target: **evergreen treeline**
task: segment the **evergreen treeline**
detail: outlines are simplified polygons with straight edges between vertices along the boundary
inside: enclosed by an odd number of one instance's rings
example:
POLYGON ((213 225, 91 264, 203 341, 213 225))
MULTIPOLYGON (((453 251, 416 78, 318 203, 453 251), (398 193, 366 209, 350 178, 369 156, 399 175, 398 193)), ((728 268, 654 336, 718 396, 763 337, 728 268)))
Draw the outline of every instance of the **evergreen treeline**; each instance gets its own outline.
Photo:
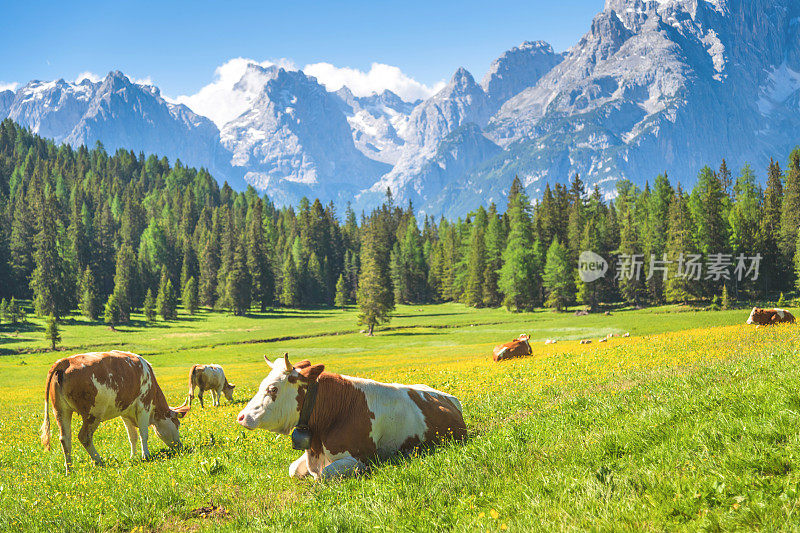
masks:
POLYGON ((388 190, 385 205, 359 217, 348 207, 341 221, 333 205, 303 199, 298 206, 279 209, 251 188, 239 194, 224 183, 221 188, 208 172, 122 149, 110 156, 99 143, 93 149, 58 146, 6 120, 0 124, 0 297, 4 300, 32 299, 37 315, 60 317, 76 309, 92 320, 100 318, 111 324, 128 321, 132 310, 142 309, 148 320, 175 318, 179 301, 192 314, 200 305, 243 314, 254 308, 360 304, 360 321, 370 328, 386 320, 396 303, 459 301, 469 305, 525 310, 544 305, 560 309, 576 302, 595 308, 602 302, 659 303, 711 298, 726 290, 737 298, 761 298, 800 287, 798 240, 800 221, 800 148, 791 153, 785 173, 773 160, 764 191, 747 165, 735 177, 724 161, 717 171, 704 167, 690 193, 661 175, 641 190, 628 181, 619 182, 614 202, 604 202, 598 189, 588 191, 577 174, 568 185, 545 186, 541 200, 533 205, 517 179, 511 184, 506 212, 483 207, 456 221, 415 218, 412 206, 396 207, 388 190), (591 250, 609 260, 609 274, 597 281, 584 284, 576 270, 582 250, 591 250), (759 275, 737 271, 737 255, 762 256, 759 275), (728 276, 713 273, 710 263, 729 262, 728 276), (630 265, 620 264, 624 257, 635 258, 630 265))

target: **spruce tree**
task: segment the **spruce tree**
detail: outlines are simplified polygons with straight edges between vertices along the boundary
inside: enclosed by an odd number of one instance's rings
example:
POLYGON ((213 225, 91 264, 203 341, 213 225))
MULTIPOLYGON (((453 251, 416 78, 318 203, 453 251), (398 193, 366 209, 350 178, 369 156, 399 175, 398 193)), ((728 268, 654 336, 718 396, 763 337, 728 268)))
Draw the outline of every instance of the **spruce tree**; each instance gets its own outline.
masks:
POLYGON ((8 301, 4 297, 0 302, 0 322, 5 321, 10 322, 8 311, 8 301))
POLYGON ((783 200, 783 189, 782 174, 779 164, 774 161, 770 161, 767 182, 761 212, 761 219, 758 238, 760 251, 762 255, 762 271, 759 277, 765 296, 785 285, 782 280, 786 278, 786 270, 784 258, 780 251, 779 245, 781 230, 781 208, 783 200))
POLYGON ((45 333, 45 338, 50 342, 51 350, 55 351, 58 343, 62 341, 60 333, 57 320, 55 316, 51 314, 47 318, 45 333))
POLYGON ((473 224, 470 234, 469 248, 467 258, 467 277, 464 298, 464 304, 474 307, 483 307, 483 285, 485 269, 485 248, 484 229, 478 224, 473 224))
MULTIPOLYGON (((730 230, 730 245, 734 258, 740 255, 752 256, 761 251, 759 235, 759 228, 761 224, 761 214, 762 196, 752 169, 746 164, 737 178, 733 190, 734 201, 729 214, 728 219, 730 230)), ((732 276, 731 282, 734 286, 736 298, 739 298, 740 291, 744 290, 750 293, 755 293, 752 281, 745 279, 739 281, 738 276, 732 276)))
POLYGON ((485 258, 485 265, 482 283, 482 302, 485 307, 499 307, 503 301, 498 284, 499 280, 499 272, 502 266, 502 256, 505 249, 505 233, 501 217, 497 213, 496 206, 492 203, 487 215, 488 222, 484 240, 486 249, 485 258))
MULTIPOLYGON (((577 288, 577 299, 589 308, 590 311, 595 311, 598 307, 600 303, 602 284, 602 280, 600 279, 589 282, 584 282, 576 272, 575 281, 577 288)), ((591 217, 584 228, 580 244, 581 251, 590 251, 599 254, 603 251, 602 248, 600 229, 598 226, 599 221, 591 217)))
POLYGON ((155 299, 153 296, 152 289, 148 288, 145 299, 143 305, 143 311, 145 318, 146 322, 154 322, 156 319, 155 299))
POLYGON ((666 290, 666 298, 668 302, 687 302, 696 294, 697 282, 686 277, 687 271, 685 264, 691 255, 696 253, 692 235, 693 229, 693 223, 687 197, 679 184, 675 192, 675 195, 670 205, 667 244, 667 256, 671 262, 668 268, 668 278, 666 290))
POLYGON ((219 231, 219 226, 218 211, 215 210, 212 229, 205 234, 202 246, 202 250, 200 262, 199 299, 203 305, 213 308, 216 302, 217 294, 217 277, 220 264, 219 231))
POLYGON ((545 303, 546 306, 554 308, 558 311, 565 309, 569 305, 573 293, 571 260, 569 250, 554 239, 547 253, 543 276, 543 284, 547 297, 545 303))
POLYGON ((781 213, 780 244, 780 248, 787 262, 794 259, 800 224, 800 147, 793 150, 790 155, 789 162, 785 175, 781 213))
POLYGON ((196 281, 194 277, 189 277, 184 286, 182 294, 182 299, 184 307, 190 315, 194 315, 196 313, 198 306, 198 290, 196 281))
MULTIPOLYGON (((695 241, 699 250, 706 259, 712 254, 726 253, 728 249, 728 241, 726 205, 727 197, 724 192, 719 177, 708 167, 704 167, 699 174, 697 184, 692 191, 690 205, 695 226, 695 241)), ((719 281, 704 280, 697 284, 703 288, 703 293, 707 296, 718 294, 721 289, 719 281)))
POLYGON ((178 299, 171 280, 168 274, 165 266, 162 271, 158 294, 156 302, 156 306, 158 313, 164 321, 177 319, 177 301, 178 299))
POLYGON ((133 252, 130 244, 124 243, 121 247, 117 255, 116 266, 114 280, 114 291, 115 301, 119 311, 119 322, 129 322, 132 304, 132 296, 136 274, 136 266, 133 252))
POLYGON ((282 269, 282 279, 280 301, 281 305, 288 307, 297 307, 299 304, 299 292, 297 276, 297 272, 294 261, 291 254, 287 254, 282 269))
POLYGON ((112 293, 109 297, 104 308, 104 322, 113 327, 121 322, 122 316, 120 308, 116 299, 116 295, 112 293))
POLYGON ((336 285, 335 306, 344 309, 347 305, 347 287, 344 278, 343 274, 340 274, 336 285))
POLYGON ((34 259, 35 267, 31 276, 30 286, 34 296, 34 307, 37 315, 42 316, 53 315, 60 318, 70 310, 70 301, 69 294, 75 294, 66 286, 68 282, 65 262, 59 253, 59 248, 57 210, 53 197, 48 193, 43 196, 42 203, 38 208, 37 232, 34 241, 34 259))
POLYGON ((274 278, 269 260, 269 251, 263 225, 263 208, 261 199, 254 200, 247 232, 247 266, 253 285, 252 289, 253 297, 259 303, 261 312, 265 312, 267 307, 273 304, 275 288, 274 278))
POLYGON ((252 301, 251 292, 251 280, 246 261, 246 252, 242 244, 237 244, 234 254, 234 258, 226 281, 226 300, 232 313, 237 316, 242 316, 246 314, 250 307, 252 301))
POLYGON ((82 313, 88 320, 93 321, 97 320, 99 312, 99 306, 97 288, 94 276, 89 266, 86 267, 81 278, 80 291, 80 308, 82 313))
POLYGON ((499 286, 504 295, 504 304, 508 309, 519 311, 532 309, 540 302, 539 295, 541 274, 538 259, 538 244, 534 239, 531 221, 528 211, 529 207, 528 198, 522 190, 521 184, 516 177, 509 192, 509 203, 508 212, 510 229, 503 257, 503 265, 500 270, 499 286))
POLYGON ((391 317, 391 312, 394 308, 394 300, 391 283, 385 242, 381 242, 382 234, 376 226, 377 222, 373 220, 368 228, 363 229, 361 257, 361 270, 359 276, 359 284, 357 294, 357 303, 359 308, 358 323, 367 327, 367 335, 372 335, 375 326, 388 322, 391 317))

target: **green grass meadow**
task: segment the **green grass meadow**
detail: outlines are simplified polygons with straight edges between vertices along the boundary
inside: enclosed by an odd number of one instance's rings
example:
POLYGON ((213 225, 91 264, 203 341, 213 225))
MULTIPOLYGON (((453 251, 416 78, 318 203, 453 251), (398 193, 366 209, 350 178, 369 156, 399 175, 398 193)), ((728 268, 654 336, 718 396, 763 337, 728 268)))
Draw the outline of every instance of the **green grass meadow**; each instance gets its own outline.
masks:
POLYGON ((545 311, 519 314, 445 304, 399 307, 391 323, 369 338, 358 332, 354 310, 317 309, 236 316, 207 311, 167 323, 145 324, 140 315, 117 331, 73 317, 63 323, 61 350, 49 351, 39 319, 20 326, 0 325, 0 531, 294 530, 301 531, 549 531, 593 529, 603 531, 722 530, 800 530, 800 373, 798 369, 799 326, 757 327, 744 325, 749 310, 702 311, 684 307, 664 307, 579 317, 545 311), (268 371, 262 356, 278 357, 286 350, 294 362, 304 359, 324 363, 329 371, 388 381, 427 384, 460 397, 471 438, 422 455, 375 464, 367 476, 322 482, 289 479, 288 466, 298 455, 287 438, 264 431, 246 432, 234 420, 268 371), (150 432, 151 461, 129 460, 129 445, 121 420, 101 424, 94 441, 108 466, 95 467, 74 438, 74 471, 67 476, 53 423, 54 450, 45 452, 39 442, 46 372, 55 360, 77 352, 124 349, 147 357, 171 405, 180 405, 187 395, 189 367, 195 363, 220 363, 236 387, 234 401, 202 409, 197 402, 180 427, 184 448, 172 453, 150 432), (532 357, 492 364, 491 348, 522 333, 531 334, 532 357), (630 332, 598 344, 599 337, 630 332), (218 509, 207 516, 197 510, 218 509))

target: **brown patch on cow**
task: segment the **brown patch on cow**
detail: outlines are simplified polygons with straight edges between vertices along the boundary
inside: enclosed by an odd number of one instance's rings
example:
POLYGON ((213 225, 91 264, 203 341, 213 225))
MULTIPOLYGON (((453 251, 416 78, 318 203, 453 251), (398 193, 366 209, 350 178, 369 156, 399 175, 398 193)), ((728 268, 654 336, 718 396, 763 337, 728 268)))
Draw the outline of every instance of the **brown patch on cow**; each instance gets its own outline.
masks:
POLYGON ((333 455, 347 452, 357 459, 365 461, 376 456, 377 448, 370 435, 375 414, 369 410, 365 394, 353 384, 338 374, 322 372, 317 379, 318 386, 316 403, 309 424, 312 434, 310 454, 323 455, 323 446, 333 455))
POLYGON ((747 322, 750 323, 760 325, 769 325, 779 323, 795 323, 795 317, 790 312, 783 309, 773 309, 753 308, 747 322), (781 317, 779 311, 782 311, 784 317, 781 317))
POLYGON ((458 408, 448 397, 426 391, 409 390, 408 395, 422 412, 427 427, 424 437, 425 443, 440 444, 444 439, 451 438, 462 441, 467 435, 466 426, 461 412, 458 408))
POLYGON ((493 361, 497 362, 501 360, 505 360, 511 358, 527 356, 532 354, 532 350, 527 340, 523 340, 515 339, 515 340, 505 344, 496 346, 493 350, 493 361), (504 348, 508 348, 502 355, 501 353, 504 348))

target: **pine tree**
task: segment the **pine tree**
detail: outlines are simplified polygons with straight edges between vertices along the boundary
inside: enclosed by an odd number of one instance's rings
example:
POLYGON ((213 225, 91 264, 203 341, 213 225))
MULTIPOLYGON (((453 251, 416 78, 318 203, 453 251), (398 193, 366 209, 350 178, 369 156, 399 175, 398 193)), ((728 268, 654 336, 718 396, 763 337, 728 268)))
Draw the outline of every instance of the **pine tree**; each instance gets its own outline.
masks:
POLYGON ((347 305, 347 288, 344 277, 341 273, 336 284, 335 306, 344 309, 347 305))
POLYGON ((122 316, 120 308, 116 299, 116 295, 112 293, 109 297, 104 308, 104 322, 113 327, 121 322, 122 316))
POLYGON ((246 314, 250 307, 252 301, 251 294, 251 278, 246 263, 246 252, 242 244, 238 244, 235 250, 234 257, 226 282, 226 300, 233 314, 237 316, 242 316, 246 314))
POLYGON ((510 229, 503 257, 503 265, 500 270, 499 286, 504 295, 504 303, 507 308, 519 311, 533 309, 540 301, 539 297, 540 285, 540 269, 538 259, 538 243, 534 239, 530 217, 528 211, 529 201, 516 177, 509 192, 509 205, 507 213, 509 220, 510 229))
POLYGON ((24 323, 26 319, 26 315, 25 311, 16 298, 12 296, 7 309, 8 317, 8 321, 13 325, 24 323))
POLYGON ((132 305, 132 295, 134 287, 136 275, 136 266, 133 252, 130 244, 124 243, 121 247, 117 255, 116 266, 114 280, 114 291, 115 301, 119 311, 119 322, 129 322, 130 316, 132 305))
POLYGON ((42 316, 52 315, 59 317, 67 313, 71 307, 69 295, 75 293, 66 286, 68 282, 64 259, 59 253, 60 247, 58 237, 58 230, 57 209, 52 195, 46 193, 41 201, 43 202, 38 208, 38 219, 37 224, 38 230, 34 239, 34 259, 35 267, 31 276, 30 285, 34 295, 34 305, 37 315, 42 316))
MULTIPOLYGON (((595 311, 598 307, 600 303, 602 283, 600 279, 589 282, 583 281, 576 273, 577 299, 589 308, 590 311, 595 311)), ((603 251, 602 247, 600 231, 597 220, 591 217, 584 228, 580 244, 581 251, 590 251, 599 254, 603 251)))
POLYGON ((62 341, 60 333, 57 320, 55 316, 51 314, 47 319, 45 333, 45 338, 50 342, 51 350, 55 351, 58 343, 62 341))
POLYGON ((154 322, 156 318, 155 300, 153 296, 152 289, 148 288, 145 299, 143 305, 143 311, 145 318, 146 322, 154 322))
POLYGON ((10 322, 8 311, 8 301, 4 297, 0 302, 0 322, 5 321, 10 322))
POLYGON ((378 228, 376 228, 377 223, 374 219, 368 228, 363 228, 361 258, 361 267, 357 297, 357 303, 359 308, 358 323, 367 327, 367 334, 372 336, 375 326, 388 322, 391 317, 391 312, 394 308, 394 301, 386 251, 386 243, 381 241, 382 236, 378 228))
POLYGON ((282 280, 280 300, 281 305, 288 307, 297 307, 299 304, 299 293, 297 276, 297 272, 294 261, 291 254, 287 254, 282 269, 282 280))
POLYGON ((80 307, 81 311, 86 318, 91 321, 97 320, 99 312, 99 306, 96 282, 90 267, 86 266, 81 280, 80 301, 80 307))
POLYGON ((777 303, 777 307, 781 308, 785 307, 786 303, 785 299, 784 294, 785 293, 781 292, 777 303))
MULTIPOLYGON (((619 254, 626 257, 618 260, 626 262, 625 274, 618 279, 621 296, 629 303, 639 304, 643 300, 645 289, 643 275, 644 269, 637 268, 637 264, 643 263, 643 252, 640 235, 641 227, 641 218, 638 217, 636 208, 641 196, 633 185, 629 181, 618 182, 618 200, 616 205, 619 212, 620 239, 619 254)), ((621 274, 625 265, 617 265, 621 274)))
POLYGON ((467 278, 464 296, 464 304, 475 307, 482 307, 483 303, 483 285, 485 269, 485 248, 484 229, 478 224, 473 224, 470 234, 469 249, 467 257, 467 278))
MULTIPOLYGON (((669 218, 669 208, 674 192, 666 175, 662 174, 656 178, 653 189, 647 200, 646 208, 647 212, 644 249, 644 261, 649 262, 651 257, 661 261, 665 253, 669 218)), ((665 283, 662 275, 658 275, 658 271, 651 274, 648 270, 648 278, 646 282, 648 298, 655 303, 663 303, 665 299, 665 283)))
POLYGON ((800 225, 800 146, 791 152, 789 163, 785 175, 785 182, 783 192, 783 199, 781 211, 780 244, 780 248, 787 262, 794 258, 800 225))
POLYGON ((158 313, 164 321, 173 320, 177 318, 177 296, 171 280, 168 275, 165 267, 162 271, 158 294, 156 302, 156 306, 158 313))
POLYGON ((570 261, 570 253, 568 249, 559 243, 557 239, 554 239, 547 252, 543 278, 543 282, 547 297, 544 305, 555 308, 558 312, 564 309, 568 306, 573 293, 572 282, 572 271, 570 261))
MULTIPOLYGON (((724 192, 719 177, 708 167, 704 167, 698 177, 698 182, 691 194, 690 205, 695 226, 695 241, 699 250, 706 259, 712 254, 724 253, 728 251, 728 238, 726 221, 727 217, 727 197, 724 192)), ((720 281, 704 280, 698 283, 707 297, 717 294, 720 289, 720 281)))
POLYGON ((759 227, 759 247, 763 257, 762 261, 763 269, 759 277, 763 284, 764 295, 767 296, 770 292, 783 286, 781 281, 787 277, 784 259, 779 247, 779 238, 781 231, 781 208, 783 200, 783 190, 782 173, 777 162, 770 161, 767 181, 761 213, 761 223, 759 227))
POLYGON ((731 308, 731 300, 727 289, 727 285, 723 285, 723 289, 721 301, 721 308, 727 310, 731 308))
POLYGON ((198 290, 196 281, 194 277, 189 277, 184 286, 182 295, 183 305, 184 307, 190 315, 194 315, 196 313, 198 306, 198 290))
MULTIPOLYGON (((734 257, 741 255, 752 256, 760 252, 759 229, 761 222, 761 207, 762 201, 761 192, 756 183, 755 175, 749 166, 745 165, 737 179, 733 189, 734 201, 729 214, 728 219, 730 230, 730 247, 734 257)), ((752 282, 748 280, 739 281, 738 276, 733 276, 731 281, 734 285, 736 298, 742 289, 753 292, 752 282)))
POLYGON ((675 191, 675 195, 670 205, 667 244, 667 256, 671 262, 668 268, 668 277, 666 291, 667 302, 686 302, 692 298, 695 293, 696 287, 693 281, 687 278, 685 264, 689 257, 696 252, 692 236, 693 224, 687 198, 679 185, 675 191))
POLYGON ((496 207, 492 202, 487 216, 488 222, 484 240, 486 248, 485 259, 485 265, 482 284, 482 302, 485 307, 499 307, 503 301, 498 284, 499 280, 499 272, 502 266, 502 255, 505 249, 505 235, 502 220, 497 214, 496 207))
POLYGON ((220 265, 219 232, 219 224, 218 211, 214 211, 213 224, 212 229, 205 234, 202 249, 200 261, 200 270, 199 293, 200 302, 204 305, 213 308, 216 302, 217 292, 217 276, 220 265))
POLYGON ((247 267, 253 283, 253 298, 259 302, 261 312, 265 312, 267 307, 273 304, 275 285, 273 273, 269 261, 269 252, 263 226, 263 208, 261 199, 254 201, 247 232, 247 267))

